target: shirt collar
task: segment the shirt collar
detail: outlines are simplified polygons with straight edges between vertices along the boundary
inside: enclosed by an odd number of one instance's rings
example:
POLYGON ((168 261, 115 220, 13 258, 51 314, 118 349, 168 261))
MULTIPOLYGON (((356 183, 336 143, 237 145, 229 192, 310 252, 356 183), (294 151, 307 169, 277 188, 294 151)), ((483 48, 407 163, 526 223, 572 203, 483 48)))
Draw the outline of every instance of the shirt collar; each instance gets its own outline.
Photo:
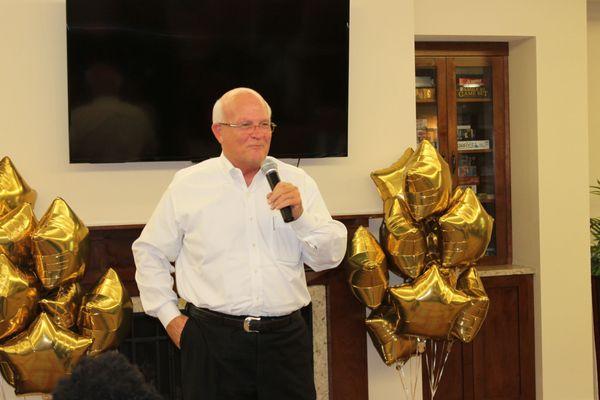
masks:
MULTIPOLYGON (((226 157, 222 151, 219 157, 222 169, 227 176, 231 177, 234 181, 240 178, 243 182, 243 176, 241 170, 233 165, 226 157)), ((257 175, 264 175, 261 169, 259 169, 257 175)))
POLYGON ((237 168, 230 162, 224 154, 222 151, 219 157, 223 171, 231 176, 233 176, 234 172, 237 168))

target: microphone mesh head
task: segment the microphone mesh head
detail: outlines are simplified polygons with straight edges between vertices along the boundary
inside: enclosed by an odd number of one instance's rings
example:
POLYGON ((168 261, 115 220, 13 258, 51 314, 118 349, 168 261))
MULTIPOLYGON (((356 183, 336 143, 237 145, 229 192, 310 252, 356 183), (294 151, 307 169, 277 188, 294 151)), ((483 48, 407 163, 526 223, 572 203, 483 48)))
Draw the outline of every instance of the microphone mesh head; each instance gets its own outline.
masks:
POLYGON ((273 171, 277 171, 278 168, 276 162, 268 157, 263 161, 261 168, 262 172, 266 175, 269 172, 275 170, 273 171))

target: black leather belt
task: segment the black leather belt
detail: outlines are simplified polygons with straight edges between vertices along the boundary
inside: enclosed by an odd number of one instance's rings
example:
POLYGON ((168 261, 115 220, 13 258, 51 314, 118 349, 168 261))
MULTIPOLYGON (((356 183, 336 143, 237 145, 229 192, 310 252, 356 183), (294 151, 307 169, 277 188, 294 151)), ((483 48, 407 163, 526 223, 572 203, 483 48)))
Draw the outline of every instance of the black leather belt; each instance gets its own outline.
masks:
POLYGON ((296 318, 301 318, 300 311, 298 310, 290 314, 284 316, 272 317, 238 316, 225 314, 203 308, 197 307, 190 303, 187 303, 186 310, 191 317, 241 329, 247 332, 271 332, 282 328, 288 325, 296 318))

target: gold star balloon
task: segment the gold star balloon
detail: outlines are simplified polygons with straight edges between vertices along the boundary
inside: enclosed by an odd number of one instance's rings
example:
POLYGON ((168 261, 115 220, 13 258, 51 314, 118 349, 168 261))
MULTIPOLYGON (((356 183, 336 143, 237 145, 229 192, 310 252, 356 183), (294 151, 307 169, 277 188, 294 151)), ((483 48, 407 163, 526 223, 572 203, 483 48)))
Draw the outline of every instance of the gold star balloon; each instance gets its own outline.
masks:
POLYGON ((55 325, 46 313, 41 313, 27 330, 3 343, 0 347, 0 358, 9 363, 14 373, 16 394, 35 393, 50 393, 60 379, 68 375, 92 343, 92 339, 83 337, 55 325))
POLYGON ((382 245, 388 256, 390 261, 390 270, 396 274, 414 279, 420 274, 425 264, 425 258, 427 247, 424 235, 416 224, 412 219, 402 199, 398 197, 393 197, 384 201, 384 221, 380 229, 380 238, 382 245))
POLYGON ((449 208, 458 203, 463 194, 465 189, 459 186, 460 187, 456 187, 453 192, 449 203, 449 208))
POLYGON ((33 260, 31 254, 31 236, 37 224, 31 205, 28 203, 24 203, 0 217, 0 253, 4 254, 17 266, 23 269, 29 270, 32 268, 33 260))
POLYGON ((76 323, 83 293, 81 287, 78 282, 73 282, 60 287, 55 293, 53 293, 48 297, 39 301, 41 309, 48 314, 55 324, 66 329, 71 329, 76 323))
POLYGON ((126 289, 122 284, 117 274, 113 269, 109 268, 96 287, 84 297, 78 319, 78 327, 83 335, 94 339, 94 342, 88 353, 92 356, 96 355, 106 350, 116 348, 129 331, 132 314, 132 302, 126 289))
POLYGON ((415 152, 410 148, 408 148, 401 157, 401 158, 394 163, 389 167, 371 172, 371 177, 376 186, 383 201, 398 195, 402 196, 404 191, 404 168, 407 162, 413 154, 415 152))
POLYGON ((477 260, 483 256, 491 238, 493 223, 493 218, 485 211, 474 192, 468 187, 462 194, 458 200, 443 216, 439 218, 443 239, 443 249, 442 264, 444 267, 452 265, 467 265, 477 260))
POLYGON ((38 227, 33 234, 32 238, 36 268, 36 274, 46 289, 52 289, 64 284, 81 278, 84 273, 89 253, 89 246, 88 229, 62 198, 56 198, 40 221, 38 227))
POLYGON ((0 339, 3 339, 22 331, 33 318, 38 298, 38 292, 35 281, 35 277, 22 271, 14 265, 4 254, 0 254, 0 339))
POLYGON ((399 329, 399 333, 438 339, 444 339, 448 337, 458 315, 470 301, 469 297, 457 290, 452 288, 449 284, 441 275, 437 266, 433 265, 412 283, 389 288, 391 301, 399 312, 402 324, 399 329))
POLYGON ((452 187, 452 182, 450 170, 448 165, 432 144, 424 139, 419 145, 416 151, 407 162, 405 166, 405 194, 407 203, 412 216, 416 221, 420 221, 443 211, 447 208, 450 198, 452 187))
POLYGON ((395 332, 399 324, 399 318, 393 306, 384 303, 382 306, 372 311, 366 321, 367 330, 372 341, 381 358, 387 365, 391 365, 397 362, 402 362, 407 360, 412 356, 417 354, 417 338, 404 335, 399 335, 395 332))
POLYGON ((0 216, 26 202, 30 203, 33 207, 37 196, 35 190, 31 189, 15 168, 10 158, 5 156, 0 161, 0 216))
POLYGON ((348 281, 352 291, 356 298, 368 307, 373 308, 378 307, 381 303, 384 295, 387 288, 389 279, 385 255, 378 243, 371 233, 365 228, 360 226, 356 231, 353 237, 351 251, 348 264, 349 268, 348 281))
POLYGON ((464 342, 471 342, 479 331, 487 315, 489 304, 489 299, 485 290, 482 282, 475 268, 471 267, 461 274, 457 284, 457 288, 470 297, 470 303, 461 311, 452 329, 452 335, 464 342))
POLYGON ((485 211, 472 190, 459 188, 452 191, 452 178, 448 164, 427 140, 421 142, 416 151, 409 149, 390 167, 373 171, 371 176, 383 201, 384 217, 380 230, 381 247, 363 227, 353 239, 353 246, 351 251, 348 282, 354 295, 364 304, 374 309, 366 320, 367 329, 372 342, 386 365, 394 364, 402 372, 406 362, 410 357, 424 352, 426 339, 431 351, 425 353, 429 363, 426 371, 433 389, 439 382, 447 356, 455 339, 470 343, 481 328, 489 306, 489 300, 473 263, 484 254, 490 239, 493 220, 485 211), (389 281, 374 272, 384 261, 381 255, 382 249, 389 269, 405 278, 405 284, 389 288, 389 281), (442 359, 433 362, 439 354, 442 359))
POLYGON ((448 282, 451 287, 456 289, 457 288, 457 284, 460 273, 460 267, 448 267, 446 268, 440 268, 439 271, 443 278, 448 282))
POLYGON ((0 360, 0 373, 6 382, 10 385, 14 387, 15 385, 15 376, 14 372, 10 366, 8 362, 0 360))

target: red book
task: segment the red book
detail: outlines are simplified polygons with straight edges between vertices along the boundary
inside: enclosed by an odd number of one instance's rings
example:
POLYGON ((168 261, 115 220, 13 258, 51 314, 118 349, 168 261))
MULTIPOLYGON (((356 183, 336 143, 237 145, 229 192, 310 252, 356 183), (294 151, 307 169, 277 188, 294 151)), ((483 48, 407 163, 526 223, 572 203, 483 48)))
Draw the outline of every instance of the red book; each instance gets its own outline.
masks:
POLYGON ((463 87, 472 88, 480 87, 485 86, 483 78, 473 78, 460 77, 458 80, 459 86, 463 87))

